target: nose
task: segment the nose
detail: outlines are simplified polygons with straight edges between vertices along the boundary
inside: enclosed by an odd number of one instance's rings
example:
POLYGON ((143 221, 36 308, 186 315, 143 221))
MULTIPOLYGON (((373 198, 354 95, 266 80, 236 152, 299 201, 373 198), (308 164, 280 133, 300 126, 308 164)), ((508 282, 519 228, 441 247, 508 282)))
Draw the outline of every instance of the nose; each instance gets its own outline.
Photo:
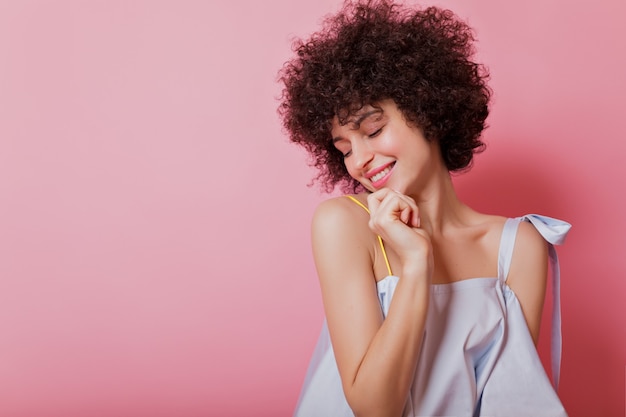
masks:
POLYGON ((362 139, 358 140, 355 140, 352 145, 352 152, 353 158, 354 168, 359 169, 364 169, 370 162, 373 158, 374 154, 366 139, 362 139))

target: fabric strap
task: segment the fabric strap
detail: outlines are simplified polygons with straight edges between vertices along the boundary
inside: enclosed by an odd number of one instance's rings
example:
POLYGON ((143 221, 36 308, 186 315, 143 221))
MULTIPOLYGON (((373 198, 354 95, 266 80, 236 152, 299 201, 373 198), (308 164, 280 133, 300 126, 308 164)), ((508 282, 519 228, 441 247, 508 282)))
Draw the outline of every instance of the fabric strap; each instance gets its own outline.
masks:
POLYGON ((562 244, 571 227, 569 223, 548 217, 534 214, 530 214, 521 217, 507 220, 503 229, 498 260, 498 277, 506 282, 510 266, 518 227, 521 221, 527 221, 531 223, 549 244, 549 261, 552 272, 552 299, 551 366, 553 386, 557 390, 559 385, 562 347, 560 292, 560 270, 558 258, 554 245, 562 244))

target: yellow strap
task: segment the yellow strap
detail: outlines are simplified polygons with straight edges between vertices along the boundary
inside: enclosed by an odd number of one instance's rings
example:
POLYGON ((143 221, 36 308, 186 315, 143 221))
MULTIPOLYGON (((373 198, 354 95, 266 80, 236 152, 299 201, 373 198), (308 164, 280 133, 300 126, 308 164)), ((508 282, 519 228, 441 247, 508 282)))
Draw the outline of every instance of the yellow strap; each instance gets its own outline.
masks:
MULTIPOLYGON (((389 275, 393 275, 391 269, 390 265, 384 246, 382 238, 379 236, 377 236, 383 255, 387 268, 389 275)), ((363 208, 367 213, 370 213, 369 209, 362 203, 357 199, 351 195, 346 195, 346 197, 347 197, 363 208)))

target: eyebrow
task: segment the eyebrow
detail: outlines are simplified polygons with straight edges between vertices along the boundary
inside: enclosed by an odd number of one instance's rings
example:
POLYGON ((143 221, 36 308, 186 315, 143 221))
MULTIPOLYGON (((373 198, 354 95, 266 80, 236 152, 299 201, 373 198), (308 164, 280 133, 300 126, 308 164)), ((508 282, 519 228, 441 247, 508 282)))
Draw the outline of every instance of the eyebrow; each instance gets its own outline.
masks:
MULTIPOLYGON (((357 119, 353 121, 347 121, 345 124, 351 123, 355 125, 356 125, 355 129, 358 129, 363 121, 364 120, 371 116, 375 114, 383 113, 382 109, 374 109, 363 113, 359 115, 357 119)), ((343 139, 340 137, 336 137, 332 139, 332 143, 334 144, 343 139)))

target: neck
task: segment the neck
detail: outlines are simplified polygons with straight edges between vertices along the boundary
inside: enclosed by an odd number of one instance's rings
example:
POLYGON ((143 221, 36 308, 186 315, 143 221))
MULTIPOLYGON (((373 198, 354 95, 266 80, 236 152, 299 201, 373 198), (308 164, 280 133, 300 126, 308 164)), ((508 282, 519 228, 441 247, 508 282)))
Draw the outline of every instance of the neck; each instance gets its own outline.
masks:
POLYGON ((467 222, 467 218, 473 212, 470 208, 460 201, 454 189, 450 174, 443 165, 440 171, 436 174, 432 176, 419 193, 410 196, 416 201, 420 211, 420 219, 422 227, 431 235, 441 235, 447 226, 456 225, 467 222))

